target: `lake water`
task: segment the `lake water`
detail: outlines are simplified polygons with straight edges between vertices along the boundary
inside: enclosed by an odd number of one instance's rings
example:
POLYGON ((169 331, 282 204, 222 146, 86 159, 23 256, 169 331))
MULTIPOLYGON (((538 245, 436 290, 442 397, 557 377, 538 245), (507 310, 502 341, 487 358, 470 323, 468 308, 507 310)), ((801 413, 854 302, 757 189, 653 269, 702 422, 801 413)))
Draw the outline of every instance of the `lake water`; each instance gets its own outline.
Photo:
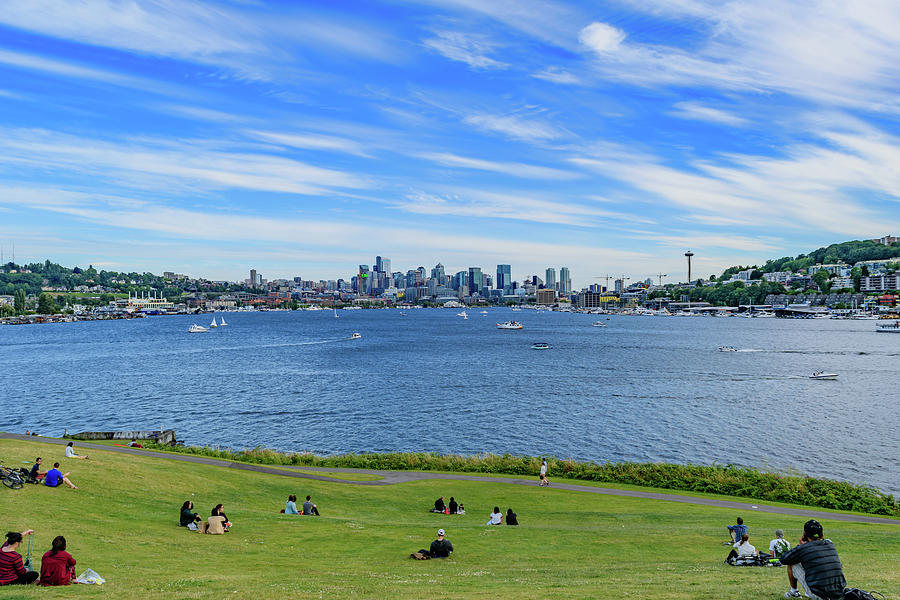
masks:
POLYGON ((345 311, 336 320, 330 312, 227 313, 228 326, 202 334, 187 334, 190 323, 207 324, 211 316, 153 317, 139 320, 0 327, 0 371, 2 378, 0 429, 19 432, 30 429, 49 435, 88 430, 171 428, 189 443, 329 453, 369 451, 509 452, 589 460, 729 463, 850 480, 896 493, 900 490, 900 403, 900 335, 877 334, 872 321, 626 317, 612 316, 606 328, 590 327, 596 316, 496 309, 485 316, 471 310, 466 322, 452 309, 345 311), (524 322, 524 331, 498 331, 494 324, 512 317, 524 322), (812 381, 806 376, 816 369, 840 373, 838 381, 812 381), (532 342, 550 342, 548 351, 531 350, 532 342), (719 345, 734 345, 740 352, 718 352, 719 345), (349 340, 351 332, 359 332, 363 339, 349 340))

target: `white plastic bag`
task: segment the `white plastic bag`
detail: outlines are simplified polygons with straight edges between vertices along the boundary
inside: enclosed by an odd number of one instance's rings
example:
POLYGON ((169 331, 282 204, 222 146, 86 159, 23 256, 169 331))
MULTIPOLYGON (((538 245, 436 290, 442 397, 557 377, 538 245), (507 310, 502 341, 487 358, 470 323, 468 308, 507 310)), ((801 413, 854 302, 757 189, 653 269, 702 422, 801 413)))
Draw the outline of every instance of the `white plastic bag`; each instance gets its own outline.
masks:
POLYGON ((187 525, 187 528, 192 531, 196 531, 199 529, 195 522, 192 522, 187 525))
POLYGON ((80 584, 92 584, 101 585, 107 581, 92 569, 88 569, 82 573, 74 582, 80 584))

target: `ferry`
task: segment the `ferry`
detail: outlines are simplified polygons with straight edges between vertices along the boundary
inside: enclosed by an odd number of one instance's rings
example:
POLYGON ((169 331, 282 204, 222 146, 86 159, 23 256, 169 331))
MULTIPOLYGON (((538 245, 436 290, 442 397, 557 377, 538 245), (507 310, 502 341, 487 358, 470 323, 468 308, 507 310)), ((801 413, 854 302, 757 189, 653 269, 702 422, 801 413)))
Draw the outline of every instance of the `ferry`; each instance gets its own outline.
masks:
POLYGON ((517 321, 507 321, 502 323, 498 323, 497 326, 498 329, 513 330, 519 330, 523 329, 523 325, 517 321))
POLYGON ((889 332, 900 333, 900 321, 896 321, 889 323, 881 323, 877 324, 876 329, 877 332, 889 332))

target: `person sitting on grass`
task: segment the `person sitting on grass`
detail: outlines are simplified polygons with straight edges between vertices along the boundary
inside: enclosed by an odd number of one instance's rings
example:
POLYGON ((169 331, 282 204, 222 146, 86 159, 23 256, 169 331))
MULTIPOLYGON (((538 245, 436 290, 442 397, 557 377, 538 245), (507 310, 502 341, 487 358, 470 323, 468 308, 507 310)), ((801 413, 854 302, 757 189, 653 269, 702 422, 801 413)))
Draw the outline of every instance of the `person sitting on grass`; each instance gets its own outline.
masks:
POLYGON ((749 543, 749 535, 745 533, 742 536, 740 541, 734 544, 732 549, 725 561, 730 563, 737 559, 747 557, 752 557, 758 554, 757 550, 753 545, 749 543))
POLYGON ((508 510, 506 516, 506 525, 511 526, 516 526, 519 524, 517 520, 517 516, 510 507, 508 510))
POLYGON ((311 496, 307 494, 306 500, 303 504, 303 515, 309 516, 313 515, 320 516, 316 505, 311 502, 311 496))
POLYGON ((127 447, 136 448, 142 448, 143 446, 139 443, 137 442, 135 438, 132 438, 130 442, 127 445, 127 447))
POLYGON ((445 533, 444 529, 439 529, 437 533, 437 539, 431 543, 429 553, 432 558, 448 558, 453 551, 453 547, 451 542, 445 538, 445 533))
POLYGON ((66 458, 84 459, 88 459, 88 455, 77 455, 74 450, 73 442, 69 442, 66 447, 65 454, 66 452, 66 458))
POLYGON ((21 555, 17 552, 18 548, 22 541, 24 535, 31 535, 34 531, 30 529, 21 533, 15 532, 8 532, 6 535, 6 541, 0 549, 0 585, 9 585, 20 584, 25 585, 34 583, 39 575, 37 572, 26 570, 21 555))
POLYGON ((736 525, 727 526, 727 530, 728 529, 732 538, 732 543, 739 543, 743 534, 748 533, 748 528, 743 524, 743 520, 741 517, 737 517, 736 521, 736 525))
POLYGON ((293 495, 289 495, 285 508, 285 509, 281 511, 285 514, 299 515, 299 512, 296 505, 296 495, 291 494, 293 495))
POLYGON ((492 513, 490 515, 489 520, 485 525, 501 525, 503 521, 503 514, 500 512, 499 507, 495 506, 492 513))
POLYGON ((59 486, 60 482, 64 483, 72 489, 79 489, 68 479, 69 472, 63 473, 59 470, 60 462, 56 462, 51 470, 47 472, 44 478, 44 485, 48 487, 55 487, 59 486))
POLYGON ((42 464, 42 457, 38 457, 35 459, 35 463, 32 467, 29 473, 29 478, 34 481, 38 481, 42 480, 45 476, 47 472, 43 471, 39 471, 42 464))
POLYGON ((463 503, 460 503, 456 514, 461 515, 467 514, 466 513, 463 503))
POLYGON ((801 597, 799 586, 804 587, 810 600, 838 600, 842 598, 846 583, 842 570, 842 565, 832 541, 824 538, 822 525, 817 520, 809 520, 804 525, 804 531, 798 545, 781 556, 780 561, 786 566, 790 586, 790 590, 784 594, 785 598, 801 597))
POLYGON ((448 504, 449 514, 453 515, 457 514, 459 506, 455 500, 454 497, 450 497, 450 500, 448 504))
POLYGON ((222 524, 225 532, 228 532, 229 528, 232 524, 228 519, 223 509, 223 504, 219 503, 213 508, 211 512, 211 516, 215 517, 219 516, 223 518, 222 524))
POLYGON ((780 559, 781 556, 791 548, 790 543, 784 537, 784 531, 781 529, 775 529, 775 538, 770 541, 769 550, 770 557, 780 559))
POLYGON ((75 578, 75 568, 76 560, 66 550, 66 539, 62 536, 58 536, 53 539, 51 549, 42 556, 39 586, 61 586, 70 585, 71 581, 75 578))
POLYGON ((444 497, 442 496, 435 501, 433 510, 431 508, 431 512, 441 513, 445 513, 446 506, 444 502, 444 497))
POLYGON ((195 522, 201 521, 201 517, 196 513, 192 512, 193 508, 193 503, 189 500, 182 505, 180 513, 180 526, 186 527, 195 522))

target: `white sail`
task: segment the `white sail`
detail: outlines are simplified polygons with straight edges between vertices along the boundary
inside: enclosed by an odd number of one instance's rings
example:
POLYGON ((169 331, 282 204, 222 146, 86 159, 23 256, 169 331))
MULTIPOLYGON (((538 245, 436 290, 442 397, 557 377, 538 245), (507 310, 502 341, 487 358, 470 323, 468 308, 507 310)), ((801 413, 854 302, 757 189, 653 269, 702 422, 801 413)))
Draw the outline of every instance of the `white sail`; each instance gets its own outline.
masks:
POLYGON ((211 325, 208 327, 213 328, 217 327, 217 324, 214 316, 213 316, 211 324, 211 325))

